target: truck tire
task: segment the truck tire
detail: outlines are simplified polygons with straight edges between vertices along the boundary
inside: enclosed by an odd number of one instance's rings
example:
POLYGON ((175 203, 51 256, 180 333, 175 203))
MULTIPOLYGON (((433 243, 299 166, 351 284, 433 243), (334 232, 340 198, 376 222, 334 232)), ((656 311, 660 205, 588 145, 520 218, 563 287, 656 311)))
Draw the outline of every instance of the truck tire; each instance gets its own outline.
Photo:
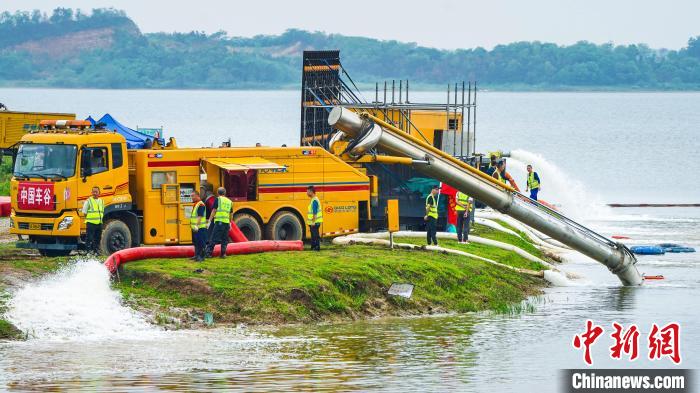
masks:
POLYGON ((130 248, 132 240, 131 233, 126 223, 119 220, 110 220, 105 223, 103 228, 100 246, 101 253, 104 255, 110 255, 115 252, 123 249, 130 248))
POLYGON ((249 241, 255 241, 262 240, 262 229, 260 224, 255 217, 249 214, 245 213, 241 213, 234 216, 234 222, 249 241))
POLYGON ((302 240, 304 233, 304 228, 302 223, 296 214, 288 211, 279 211, 272 216, 266 227, 266 239, 271 240, 302 240))

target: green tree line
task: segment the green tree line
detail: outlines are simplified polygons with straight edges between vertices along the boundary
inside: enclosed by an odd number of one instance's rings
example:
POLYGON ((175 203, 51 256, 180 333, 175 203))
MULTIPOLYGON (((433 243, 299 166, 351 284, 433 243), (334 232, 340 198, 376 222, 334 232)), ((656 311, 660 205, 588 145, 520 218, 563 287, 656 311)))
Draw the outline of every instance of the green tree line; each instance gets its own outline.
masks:
POLYGON ((513 88, 595 88, 700 89, 700 36, 689 39, 687 46, 679 50, 653 49, 643 44, 631 45, 595 44, 583 41, 572 45, 560 45, 535 41, 499 45, 490 50, 482 48, 450 50, 421 47, 416 44, 291 29, 280 35, 262 35, 248 38, 228 37, 223 31, 208 35, 200 32, 142 34, 124 12, 111 9, 95 9, 89 14, 66 8, 57 8, 50 16, 37 11, 0 13, 0 84, 19 86, 90 87, 103 88, 269 88, 298 85, 300 78, 301 54, 299 49, 340 49, 343 63, 356 79, 368 83, 384 79, 401 78, 424 84, 441 84, 464 80, 478 80, 481 86, 513 88), (112 28, 111 45, 86 49, 76 55, 51 57, 26 48, 21 44, 99 28, 112 28))

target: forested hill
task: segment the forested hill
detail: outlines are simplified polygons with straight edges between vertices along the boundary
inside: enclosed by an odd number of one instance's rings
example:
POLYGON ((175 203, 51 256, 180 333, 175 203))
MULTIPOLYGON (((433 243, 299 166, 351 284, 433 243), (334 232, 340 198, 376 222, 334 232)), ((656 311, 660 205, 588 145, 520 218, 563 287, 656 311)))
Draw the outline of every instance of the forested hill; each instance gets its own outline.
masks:
POLYGON ((229 37, 223 32, 208 35, 196 32, 143 34, 132 20, 123 12, 110 9, 95 9, 88 15, 72 9, 58 8, 50 16, 37 11, 0 14, 0 86, 94 87, 99 88, 198 88, 217 89, 297 87, 300 79, 301 52, 308 49, 340 49, 343 63, 356 80, 367 83, 394 78, 410 79, 414 84, 440 85, 463 80, 478 80, 482 87, 516 89, 700 89, 700 36, 689 39, 687 47, 680 50, 653 49, 643 44, 620 46, 582 42, 568 46, 537 42, 519 42, 497 46, 491 50, 481 49, 442 50, 424 47, 411 43, 292 30, 280 35, 247 38, 229 37))

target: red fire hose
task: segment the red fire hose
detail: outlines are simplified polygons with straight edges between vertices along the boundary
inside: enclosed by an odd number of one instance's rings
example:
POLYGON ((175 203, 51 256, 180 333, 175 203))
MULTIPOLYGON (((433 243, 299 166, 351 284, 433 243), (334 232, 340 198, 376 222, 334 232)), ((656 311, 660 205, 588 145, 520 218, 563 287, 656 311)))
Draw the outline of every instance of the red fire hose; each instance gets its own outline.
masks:
POLYGON ((229 232, 229 236, 234 243, 245 242, 249 241, 248 240, 235 223, 231 222, 231 224, 229 232))
MULTIPOLYGON (((138 247, 121 250, 108 257, 104 264, 113 275, 119 266, 125 263, 144 259, 155 258, 185 258, 194 256, 194 246, 158 246, 156 247, 138 247)), ((265 240, 263 241, 250 241, 228 244, 226 251, 227 255, 233 255, 259 253, 273 251, 303 251, 303 241, 275 241, 265 240)), ((220 255, 220 245, 214 247, 213 255, 220 255)))
MULTIPOLYGON (((121 250, 108 257, 104 264, 113 275, 119 266, 125 263, 138 260, 153 258, 188 258, 194 255, 194 246, 161 246, 159 247, 138 247, 121 250)), ((240 230, 235 223, 231 223, 231 227, 229 231, 229 236, 234 244, 227 244, 226 255, 258 253, 272 251, 303 251, 303 241, 249 241, 240 230)), ((216 245, 212 255, 220 255, 220 246, 216 245)))

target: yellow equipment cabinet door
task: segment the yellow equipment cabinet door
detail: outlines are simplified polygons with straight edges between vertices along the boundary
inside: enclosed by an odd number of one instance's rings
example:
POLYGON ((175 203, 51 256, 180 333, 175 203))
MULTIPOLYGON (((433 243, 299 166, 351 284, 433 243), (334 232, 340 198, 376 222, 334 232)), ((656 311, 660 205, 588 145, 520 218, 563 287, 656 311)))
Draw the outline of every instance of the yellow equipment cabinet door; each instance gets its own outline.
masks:
POLYGON ((179 217, 180 203, 180 190, 178 184, 163 184, 161 188, 161 202, 163 206, 164 232, 164 242, 167 244, 172 244, 179 243, 180 239, 180 221, 179 217))
POLYGON ((199 188, 197 183, 179 183, 180 186, 179 191, 179 218, 180 222, 179 237, 179 244, 192 243, 192 234, 190 224, 190 218, 194 204, 191 197, 193 191, 199 188))

